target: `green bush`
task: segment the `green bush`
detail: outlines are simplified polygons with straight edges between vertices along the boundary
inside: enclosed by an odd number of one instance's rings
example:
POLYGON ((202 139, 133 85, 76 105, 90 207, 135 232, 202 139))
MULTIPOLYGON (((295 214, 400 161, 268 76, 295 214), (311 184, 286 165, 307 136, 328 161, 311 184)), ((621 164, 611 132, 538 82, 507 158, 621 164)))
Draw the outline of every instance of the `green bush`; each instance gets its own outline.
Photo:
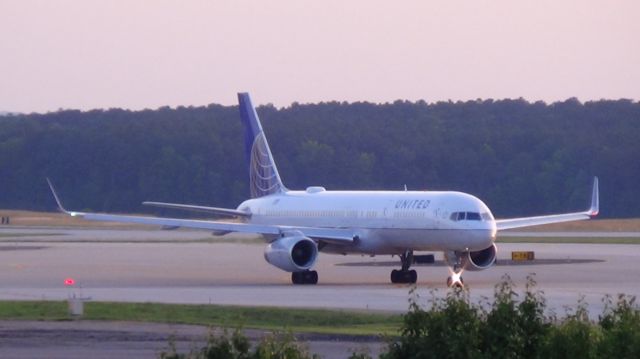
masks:
POLYGON ((610 297, 606 297, 607 305, 598 323, 590 320, 587 305, 581 298, 573 314, 567 314, 564 320, 545 316, 546 303, 543 293, 535 289, 536 283, 532 275, 527 278, 523 299, 519 301, 510 277, 506 274, 495 288, 493 304, 487 309, 470 303, 468 294, 460 289, 452 289, 444 299, 433 296, 429 310, 422 309, 417 303, 415 296, 411 295, 410 310, 405 316, 399 337, 391 342, 381 358, 542 358, 546 359, 561 358, 640 358, 640 311, 635 303, 636 298, 620 295, 614 306, 610 297))
POLYGON ((635 302, 636 298, 620 294, 617 301, 616 305, 612 307, 611 297, 605 297, 605 310, 599 321, 599 327, 602 331, 602 335, 599 342, 598 353, 602 358, 640 358, 640 312, 635 302))
MULTIPOLYGON (((493 304, 489 305, 471 304, 468 291, 457 288, 450 290, 444 298, 438 297, 434 291, 426 309, 419 305, 415 286, 410 291, 409 310, 403 317, 403 322, 398 337, 391 339, 386 351, 379 356, 384 359, 417 358, 479 358, 483 359, 518 358, 544 359, 567 358, 640 358, 640 312, 633 296, 619 295, 615 301, 609 296, 605 297, 605 309, 597 322, 590 319, 587 304, 582 297, 573 312, 568 312, 562 320, 552 316, 545 316, 546 303, 543 293, 537 290, 533 276, 528 277, 521 301, 510 277, 506 274, 495 288, 493 304)), ((220 336, 211 335, 205 347, 187 354, 178 354, 172 341, 167 351, 160 354, 162 359, 202 358, 257 359, 292 359, 315 358, 302 347, 291 334, 276 333, 265 336, 251 352, 250 341, 237 329, 230 337, 226 331, 220 336)), ((349 359, 370 359, 369 353, 355 353, 349 359)))
POLYGON ((317 355, 310 355, 305 348, 302 347, 291 333, 285 335, 277 333, 273 333, 264 337, 257 346, 254 353, 251 358, 256 359, 298 359, 317 358, 317 355))
POLYGON ((481 309, 471 304, 469 298, 468 293, 458 288, 449 292, 445 299, 434 297, 432 301, 432 307, 428 310, 424 310, 412 299, 410 306, 410 310, 405 316, 400 338, 389 345, 388 352, 380 356, 384 358, 473 358, 478 357, 479 353, 481 318, 481 309))
POLYGON ((550 359, 561 358, 582 358, 586 359, 595 358, 600 358, 597 354, 597 345, 601 337, 598 328, 590 321, 587 306, 583 299, 580 299, 575 314, 568 314, 566 318, 559 322, 556 321, 555 325, 549 327, 549 331, 540 346, 541 357, 550 359))
POLYGON ((482 345, 481 350, 486 358, 536 358, 542 341, 549 327, 544 316, 545 302, 541 292, 534 291, 536 284, 532 276, 528 276, 523 302, 517 303, 518 294, 513 290, 514 286, 510 277, 505 275, 495 289, 493 306, 491 311, 487 313, 482 325, 482 345))
POLYGON ((193 350, 187 354, 180 354, 177 350, 173 339, 170 340, 168 348, 159 354, 160 359, 307 359, 316 358, 316 355, 311 355, 295 339, 292 334, 273 333, 262 338, 253 351, 251 351, 251 346, 248 338, 237 328, 230 337, 225 329, 221 335, 217 335, 213 332, 210 333, 206 345, 199 350, 193 350))

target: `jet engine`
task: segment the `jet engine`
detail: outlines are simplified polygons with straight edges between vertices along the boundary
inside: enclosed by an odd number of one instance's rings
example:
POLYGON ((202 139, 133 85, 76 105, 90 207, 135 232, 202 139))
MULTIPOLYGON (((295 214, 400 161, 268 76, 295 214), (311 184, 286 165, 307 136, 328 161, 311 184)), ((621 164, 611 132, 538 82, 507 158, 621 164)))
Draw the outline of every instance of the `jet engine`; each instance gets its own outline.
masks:
POLYGON ((290 236, 282 237, 269 244, 265 249, 264 256, 266 261, 272 265, 288 272, 298 272, 310 269, 314 264, 317 258, 318 250, 316 243, 311 239, 300 234, 290 236))
POLYGON ((478 271, 486 269, 490 267, 495 263, 497 252, 497 248, 494 243, 491 246, 485 249, 477 251, 461 252, 455 252, 453 256, 445 254, 445 257, 449 265, 454 266, 458 265, 460 267, 472 271, 478 271))
POLYGON ((491 246, 485 249, 478 251, 473 251, 467 252, 463 259, 463 268, 473 271, 477 271, 486 269, 490 267, 495 263, 497 251, 497 247, 493 243, 491 246))

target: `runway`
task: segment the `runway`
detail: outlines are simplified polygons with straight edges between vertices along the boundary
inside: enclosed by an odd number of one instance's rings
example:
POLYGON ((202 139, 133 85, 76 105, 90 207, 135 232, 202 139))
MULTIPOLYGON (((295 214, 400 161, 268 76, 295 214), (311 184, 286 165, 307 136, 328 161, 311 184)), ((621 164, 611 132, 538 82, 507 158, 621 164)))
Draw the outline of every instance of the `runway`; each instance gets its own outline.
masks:
MULTIPOLYGON (((316 266, 320 279, 317 286, 294 286, 290 284, 290 275, 266 263, 263 258, 264 245, 253 243, 235 243, 216 239, 206 232, 189 231, 133 230, 114 230, 1 227, 0 232, 0 300, 63 300, 73 294, 101 301, 226 304, 231 305, 297 307, 404 312, 408 309, 409 285, 390 285, 389 274, 399 260, 386 257, 320 255, 316 266), (65 278, 72 278, 77 282, 73 288, 63 286, 65 278)), ((523 290, 526 276, 534 272, 539 289, 543 291, 550 310, 562 316, 567 306, 573 307, 583 295, 594 318, 601 313, 603 295, 622 293, 640 296, 640 248, 636 245, 498 243, 498 265, 485 271, 464 273, 464 279, 473 301, 481 301, 483 297, 492 298, 495 286, 504 274, 509 274, 516 285, 516 292, 523 290), (536 261, 516 265, 510 261, 511 250, 534 250, 536 261)), ((418 272, 417 292, 420 304, 427 305, 432 295, 445 296, 447 289, 444 283, 449 271, 440 262, 443 255, 436 253, 436 264, 415 267, 418 272)))

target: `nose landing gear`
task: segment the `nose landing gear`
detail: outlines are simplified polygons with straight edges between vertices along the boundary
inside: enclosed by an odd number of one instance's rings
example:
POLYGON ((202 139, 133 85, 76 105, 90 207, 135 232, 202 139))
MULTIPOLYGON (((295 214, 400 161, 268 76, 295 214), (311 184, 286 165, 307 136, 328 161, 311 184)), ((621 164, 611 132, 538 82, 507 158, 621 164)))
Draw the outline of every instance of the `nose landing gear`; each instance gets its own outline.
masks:
POLYGON ((417 272, 414 270, 408 270, 413 262, 413 251, 408 250, 401 254, 400 257, 402 265, 402 270, 392 270, 390 279, 392 283, 417 283, 417 272))
POLYGON ((444 251, 445 260, 449 266, 450 275, 447 279, 447 286, 450 288, 464 288, 464 282, 462 276, 461 276, 465 268, 462 261, 462 256, 454 251, 444 251))
POLYGON ((455 273, 457 272, 452 273, 452 275, 447 278, 447 286, 451 288, 463 288, 464 286, 464 282, 462 276, 461 278, 462 271, 458 271, 460 272, 455 273))
POLYGON ((451 275, 447 278, 447 286, 450 288, 463 288, 464 286, 464 281, 462 277, 463 269, 464 268, 461 268, 459 264, 454 264, 452 268, 450 270, 451 275))

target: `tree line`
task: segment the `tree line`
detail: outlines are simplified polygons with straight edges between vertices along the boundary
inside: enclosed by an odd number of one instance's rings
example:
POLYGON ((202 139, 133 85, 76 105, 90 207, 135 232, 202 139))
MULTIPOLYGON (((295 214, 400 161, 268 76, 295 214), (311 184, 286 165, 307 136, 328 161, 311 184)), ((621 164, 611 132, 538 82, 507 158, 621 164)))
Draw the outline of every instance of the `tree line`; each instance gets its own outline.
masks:
MULTIPOLYGON (((640 217, 640 185, 640 103, 628 100, 605 100, 582 103, 575 99, 549 104, 516 99, 434 103, 399 101, 384 104, 332 102, 313 104, 294 104, 285 108, 262 106, 257 109, 285 185, 292 189, 302 189, 311 185, 320 185, 330 189, 361 189, 412 190, 456 190, 472 193, 487 203, 497 217, 528 215, 587 209, 593 175, 600 176, 602 217, 640 217)), ((148 200, 234 207, 248 197, 247 173, 241 125, 237 106, 212 105, 204 107, 184 107, 137 111, 117 109, 85 111, 65 110, 50 113, 0 116, 0 208, 51 210, 56 208, 43 178, 51 177, 67 207, 80 210, 139 212, 146 210, 139 203, 148 200)))

